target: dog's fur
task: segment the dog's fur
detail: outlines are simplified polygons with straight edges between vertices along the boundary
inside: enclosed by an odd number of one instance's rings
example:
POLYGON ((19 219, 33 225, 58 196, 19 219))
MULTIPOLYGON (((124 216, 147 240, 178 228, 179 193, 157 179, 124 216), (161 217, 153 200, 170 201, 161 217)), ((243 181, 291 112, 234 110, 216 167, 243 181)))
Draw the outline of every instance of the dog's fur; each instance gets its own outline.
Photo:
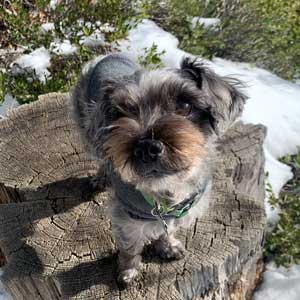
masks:
MULTIPOLYGON (((83 137, 98 158, 124 182, 132 185, 138 190, 152 195, 158 202, 163 197, 169 200, 168 206, 176 205, 191 195, 199 184, 210 178, 212 170, 211 161, 214 151, 214 142, 235 120, 241 114, 246 98, 238 89, 239 81, 232 78, 219 76, 202 64, 198 59, 187 57, 182 60, 180 68, 149 71, 143 69, 122 54, 113 54, 88 65, 74 89, 72 97, 75 110, 75 116, 83 137), (150 145, 136 146, 144 140, 149 141, 150 145), (154 142, 159 144, 159 148, 150 148, 154 142), (158 156, 153 151, 161 151, 158 156), (156 157, 152 161, 152 154, 156 157), (147 155, 151 154, 150 161, 147 155)), ((119 252, 120 281, 128 283, 136 276, 141 253, 144 245, 152 241, 161 255, 168 258, 181 258, 184 250, 180 242, 173 235, 180 226, 189 226, 194 219, 202 215, 208 207, 209 197, 209 188, 207 188, 201 200, 191 208, 186 216, 167 220, 169 235, 165 233, 160 222, 138 220, 131 218, 114 192, 114 186, 112 186, 110 206, 113 230, 119 252)))

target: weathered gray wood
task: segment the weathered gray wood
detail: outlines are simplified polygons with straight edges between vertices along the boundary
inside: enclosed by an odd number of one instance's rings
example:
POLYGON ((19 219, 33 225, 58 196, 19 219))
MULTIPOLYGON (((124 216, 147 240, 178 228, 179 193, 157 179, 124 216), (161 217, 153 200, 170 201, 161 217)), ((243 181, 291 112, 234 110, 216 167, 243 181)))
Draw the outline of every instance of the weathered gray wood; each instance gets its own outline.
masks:
POLYGON ((71 117, 67 94, 48 94, 34 104, 22 106, 11 113, 8 119, 0 122, 0 240, 0 245, 7 260, 2 280, 5 287, 14 300, 50 300, 67 299, 72 300, 119 299, 161 299, 166 300, 177 299, 249 299, 255 285, 256 276, 259 269, 265 225, 264 200, 264 158, 262 148, 265 132, 262 126, 236 124, 218 144, 219 154, 216 159, 217 168, 214 177, 212 203, 208 213, 188 230, 180 230, 179 237, 186 245, 187 255, 183 260, 168 263, 158 260, 150 250, 146 249, 139 280, 127 290, 120 290, 116 282, 116 251, 110 228, 109 218, 106 213, 107 192, 92 192, 89 176, 95 174, 98 163, 90 157, 82 146, 74 123, 71 117))

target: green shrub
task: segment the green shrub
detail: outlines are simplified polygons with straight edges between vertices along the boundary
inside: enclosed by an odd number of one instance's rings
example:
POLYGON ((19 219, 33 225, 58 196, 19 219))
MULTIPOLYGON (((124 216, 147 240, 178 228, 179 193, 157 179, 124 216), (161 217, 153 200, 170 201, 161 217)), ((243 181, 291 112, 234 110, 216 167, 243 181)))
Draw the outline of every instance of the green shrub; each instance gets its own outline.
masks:
POLYGON ((283 0, 232 0, 228 1, 214 0, 209 1, 189 0, 184 1, 178 0, 167 0, 163 2, 151 0, 143 0, 141 6, 142 15, 153 20, 166 30, 174 34, 179 40, 179 47, 188 52, 209 58, 216 56, 238 61, 249 62, 268 69, 285 78, 290 79, 299 77, 300 71, 300 2, 296 0, 287 1, 283 0), (191 28, 191 19, 196 16, 207 17, 219 17, 221 21, 218 30, 212 30, 199 24, 195 28, 191 28))
MULTIPOLYGON (((83 64, 95 56, 111 51, 110 45, 87 48, 80 43, 81 35, 90 36, 100 26, 96 21, 109 24, 114 30, 105 32, 105 40, 109 43, 125 36, 129 29, 136 25, 143 18, 149 18, 153 20, 163 28, 176 36, 179 40, 179 47, 188 52, 208 58, 217 56, 239 61, 245 61, 267 68, 283 77, 290 79, 299 77, 300 71, 300 2, 296 0, 287 1, 283 0, 274 1, 270 0, 232 0, 228 1, 218 0, 167 0, 163 1, 149 0, 136 1, 130 0, 103 0, 99 1, 89 0, 61 0, 54 10, 49 7, 50 0, 18 0, 14 1, 4 1, 0 14, 0 38, 1 48, 25 46, 28 53, 39 47, 44 46, 47 50, 55 37, 61 40, 67 39, 78 48, 78 53, 64 57, 57 55, 52 56, 50 69, 51 75, 44 84, 40 83, 33 72, 29 72, 25 75, 12 75, 7 62, 5 72, 0 71, 1 87, 0 102, 6 93, 10 93, 21 102, 29 102, 35 100, 39 94, 58 91, 68 91, 73 84, 83 64), (198 23, 193 29, 191 23, 192 17, 219 17, 221 21, 216 30, 209 29, 198 23), (55 27, 53 32, 41 32, 40 26, 46 22, 53 22, 55 27)), ((153 46, 146 50, 145 56, 140 58, 142 64, 151 64, 155 67, 159 67, 161 54, 153 46)))
MULTIPOLYGON (((273 232, 268 234, 265 247, 266 252, 266 256, 274 259, 277 265, 282 265, 287 267, 294 263, 300 264, 300 188, 299 184, 300 176, 300 152, 296 155, 283 157, 281 161, 288 164, 291 166, 294 173, 294 178, 285 185, 279 198, 274 197, 271 193, 270 202, 272 206, 278 206, 280 209, 280 219, 273 232)), ((271 192, 270 187, 268 192, 271 192)))
POLYGON ((3 1, 3 7, 0 11, 0 19, 1 37, 0 35, 1 48, 23 46, 29 47, 28 51, 43 45, 47 48, 52 40, 50 34, 45 35, 41 34, 40 27, 47 13, 46 5, 48 1, 38 1, 34 4, 30 1, 14 0, 16 1, 3 1))
POLYGON ((5 65, 6 70, 0 71, 1 85, 0 103, 2 101, 6 93, 10 93, 21 103, 30 102, 36 100, 38 95, 50 92, 69 91, 76 80, 83 64, 97 55, 106 53, 111 51, 109 43, 125 36, 132 23, 129 22, 134 15, 133 7, 131 1, 123 0, 104 0, 100 1, 82 0, 75 0, 73 1, 63 0, 52 10, 49 5, 50 0, 28 1, 17 0, 15 1, 6 2, 6 6, 0 10, 0 28, 3 28, 4 33, 0 38, 2 47, 12 47, 25 46, 26 49, 24 54, 32 52, 33 50, 43 46, 49 50, 50 43, 56 38, 61 40, 68 39, 73 45, 77 46, 77 52, 71 55, 65 56, 52 54, 49 70, 51 77, 47 78, 45 83, 40 82, 33 70, 26 70, 24 74, 14 74, 10 69, 9 64, 5 65), (108 24, 114 30, 109 30, 105 32, 105 40, 107 44, 89 48, 83 45, 80 41, 83 35, 88 36, 90 35, 103 24, 108 24), (41 25, 46 22, 50 22, 54 23, 55 31, 41 32, 41 25), (97 23, 97 21, 101 21, 101 24, 97 23))
POLYGON ((219 8, 218 14, 221 19, 221 29, 218 33, 219 38, 223 44, 223 48, 216 51, 215 54, 222 57, 243 61, 253 62, 272 71, 281 76, 290 79, 298 77, 300 69, 300 49, 299 45, 300 41, 300 2, 297 0, 285 1, 287 0, 234 0, 222 3, 230 3, 219 8))
POLYGON ((168 0, 161 2, 153 0, 143 0, 139 8, 143 17, 151 19, 167 31, 175 35, 179 40, 179 48, 191 53, 211 58, 215 51, 215 47, 221 47, 221 41, 217 38, 215 33, 212 30, 204 28, 203 24, 197 24, 193 29, 191 22, 192 18, 200 16, 208 17, 212 17, 216 15, 216 8, 219 0, 208 1, 190 0, 185 1, 179 0, 168 0))
POLYGON ((33 70, 24 70, 24 73, 16 75, 8 73, 1 72, 3 97, 8 93, 13 95, 17 99, 20 104, 27 103, 34 101, 38 98, 39 95, 47 93, 60 91, 61 92, 68 92, 75 83, 79 74, 83 64, 94 56, 95 52, 83 46, 78 51, 78 52, 68 56, 56 55, 53 54, 51 58, 51 65, 49 69, 51 77, 46 79, 45 83, 40 81, 33 70))
POLYGON ((161 60, 161 56, 165 54, 165 50, 158 52, 157 47, 157 46, 154 42, 151 47, 147 48, 147 47, 142 50, 144 50, 144 54, 143 55, 139 55, 138 60, 139 64, 144 67, 150 69, 155 69, 160 68, 164 66, 161 60))

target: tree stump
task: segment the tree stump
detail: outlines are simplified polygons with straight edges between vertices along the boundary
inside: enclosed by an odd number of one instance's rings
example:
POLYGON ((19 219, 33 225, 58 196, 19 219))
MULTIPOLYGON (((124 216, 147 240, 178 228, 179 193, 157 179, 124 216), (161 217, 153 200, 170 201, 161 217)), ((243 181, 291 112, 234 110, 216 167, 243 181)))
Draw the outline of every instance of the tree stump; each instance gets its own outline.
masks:
POLYGON ((69 299, 100 300, 185 299, 223 299, 250 299, 260 269, 265 226, 264 197, 264 159, 262 145, 265 135, 265 128, 260 125, 235 124, 218 143, 217 166, 213 181, 212 201, 208 213, 187 230, 181 230, 177 236, 184 242, 187 252, 186 257, 180 261, 166 262, 160 261, 149 249, 145 249, 139 280, 127 289, 121 289, 115 280, 117 276, 116 261, 117 256, 114 241, 112 237, 109 218, 106 213, 107 194, 105 190, 96 192, 91 189, 91 178, 97 171, 99 163, 87 153, 80 141, 79 133, 71 116, 69 94, 48 94, 40 97, 39 101, 28 105, 24 105, 11 112, 7 119, 0 121, 0 244, 6 263, 3 269, 2 284, 14 300, 48 300, 69 299))

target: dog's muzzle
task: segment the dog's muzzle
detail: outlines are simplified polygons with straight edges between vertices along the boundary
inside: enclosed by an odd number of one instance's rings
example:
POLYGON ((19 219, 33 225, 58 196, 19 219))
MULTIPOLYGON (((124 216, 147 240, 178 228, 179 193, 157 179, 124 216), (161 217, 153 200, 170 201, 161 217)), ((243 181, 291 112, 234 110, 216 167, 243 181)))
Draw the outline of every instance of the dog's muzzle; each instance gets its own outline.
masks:
POLYGON ((134 154, 135 158, 145 163, 149 163, 156 162, 162 154, 163 152, 164 147, 162 143, 160 141, 151 139, 140 139, 134 149, 134 154))

